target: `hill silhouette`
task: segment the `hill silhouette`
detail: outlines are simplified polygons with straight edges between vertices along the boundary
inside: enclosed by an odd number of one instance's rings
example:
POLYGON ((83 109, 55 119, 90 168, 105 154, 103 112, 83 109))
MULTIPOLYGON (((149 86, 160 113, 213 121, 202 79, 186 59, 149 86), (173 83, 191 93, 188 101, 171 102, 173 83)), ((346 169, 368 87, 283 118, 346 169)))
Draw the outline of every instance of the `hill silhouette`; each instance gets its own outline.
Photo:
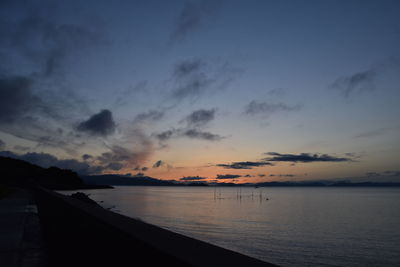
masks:
POLYGON ((122 175, 118 175, 108 174, 106 175, 98 175, 82 176, 82 179, 88 184, 97 185, 101 184, 106 185, 138 185, 159 186, 175 186, 179 184, 168 181, 158 179, 147 176, 141 175, 130 176, 122 175))
MULTIPOLYGON (((50 189, 65 190, 76 189, 94 188, 92 186, 85 184, 81 178, 74 172, 70 170, 62 169, 56 167, 44 168, 22 160, 5 157, 0 156, 0 168, 1 172, 0 179, 0 183, 10 185, 22 187, 30 187, 38 185, 50 189)), ((105 188, 107 187, 98 185, 96 188, 105 188)))

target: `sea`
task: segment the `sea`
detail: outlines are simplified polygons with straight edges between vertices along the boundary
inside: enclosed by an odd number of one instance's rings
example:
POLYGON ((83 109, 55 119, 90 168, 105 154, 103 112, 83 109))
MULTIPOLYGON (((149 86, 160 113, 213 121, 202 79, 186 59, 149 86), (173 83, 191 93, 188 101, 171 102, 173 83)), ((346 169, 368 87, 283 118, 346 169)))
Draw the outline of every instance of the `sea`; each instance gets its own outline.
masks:
MULTIPOLYGON (((345 187, 214 187, 177 186, 173 187, 149 186, 117 186, 113 189, 80 190, 107 209, 185 235, 272 263, 285 266, 400 266, 400 188, 366 187, 349 188, 345 187)), ((71 194, 71 191, 63 193, 71 194)))

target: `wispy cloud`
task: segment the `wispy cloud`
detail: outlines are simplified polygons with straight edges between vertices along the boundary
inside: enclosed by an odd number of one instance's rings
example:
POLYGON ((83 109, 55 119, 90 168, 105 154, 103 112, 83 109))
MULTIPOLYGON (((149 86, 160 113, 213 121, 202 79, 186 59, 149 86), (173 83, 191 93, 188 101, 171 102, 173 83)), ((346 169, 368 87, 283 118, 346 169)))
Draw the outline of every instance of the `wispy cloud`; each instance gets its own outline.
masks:
POLYGON ((140 113, 136 115, 134 119, 134 123, 155 122, 158 121, 164 118, 165 114, 165 111, 163 110, 148 110, 150 111, 140 113))
POLYGON ((207 93, 211 93, 223 89, 235 78, 243 71, 233 67, 229 62, 207 62, 205 59, 197 58, 183 60, 174 65, 172 76, 174 83, 173 89, 171 92, 170 97, 175 101, 190 100, 195 101, 207 93))
POLYGON ((209 124, 215 117, 216 109, 212 109, 208 110, 204 109, 201 109, 194 111, 180 121, 180 123, 186 123, 185 127, 179 128, 175 128, 164 131, 160 133, 155 134, 155 137, 161 142, 167 141, 172 138, 187 137, 187 138, 204 140, 211 141, 219 141, 226 138, 220 135, 212 133, 201 129, 209 124))
POLYGON ((375 84, 378 76, 390 70, 399 70, 400 63, 398 58, 389 58, 380 61, 374 64, 369 68, 362 71, 359 71, 352 74, 343 76, 338 78, 331 84, 331 88, 338 90, 344 97, 348 98, 356 94, 368 91, 372 91, 376 88, 375 84))
POLYGON ((184 40, 190 35, 199 29, 211 16, 213 14, 218 11, 221 5, 221 1, 215 0, 203 0, 201 1, 189 1, 185 2, 184 6, 177 19, 170 37, 170 44, 180 41, 184 40))
POLYGON ((245 107, 245 114, 252 115, 261 115, 267 117, 275 113, 282 112, 288 112, 297 111, 301 109, 301 105, 290 105, 280 102, 281 103, 260 102, 253 100, 245 107))
POLYGON ((225 138, 225 137, 220 135, 205 131, 197 130, 199 129, 172 129, 159 133, 155 134, 155 136, 159 141, 164 142, 169 140, 173 138, 185 137, 193 139, 197 139, 209 141, 219 141, 225 138))
POLYGON ((354 138, 366 138, 378 136, 385 134, 389 131, 393 129, 391 128, 379 128, 379 129, 363 132, 359 134, 354 136, 354 138))
POLYGON ((372 90, 375 88, 374 80, 377 74, 376 70, 373 68, 367 70, 355 73, 351 75, 338 78, 332 85, 332 87, 338 90, 342 93, 344 97, 348 97, 356 92, 360 92, 372 90))
POLYGON ((214 119, 216 111, 216 109, 211 109, 207 110, 205 109, 202 109, 194 111, 182 120, 183 121, 187 123, 187 127, 196 128, 205 126, 207 124, 214 119))

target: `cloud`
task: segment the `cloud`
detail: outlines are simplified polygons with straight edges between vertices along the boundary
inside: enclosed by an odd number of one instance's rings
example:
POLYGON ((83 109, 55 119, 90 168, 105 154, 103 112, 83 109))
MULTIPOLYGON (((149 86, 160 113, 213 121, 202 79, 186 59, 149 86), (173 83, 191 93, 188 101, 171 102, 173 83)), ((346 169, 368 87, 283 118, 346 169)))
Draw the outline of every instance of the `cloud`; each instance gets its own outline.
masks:
POLYGON ((233 68, 228 62, 214 62, 214 64, 207 64, 203 59, 197 58, 187 59, 181 61, 174 65, 174 68, 172 73, 172 77, 175 83, 174 88, 171 92, 171 98, 176 101, 180 101, 187 99, 194 101, 206 93, 214 92, 225 88, 242 70, 233 68))
POLYGON ((374 80, 377 74, 376 70, 373 68, 371 69, 355 73, 351 75, 342 77, 337 79, 332 85, 332 87, 338 90, 346 97, 348 97, 353 94, 357 92, 361 92, 375 89, 374 88, 374 80))
POLYGON ((168 140, 175 136, 177 131, 178 130, 173 129, 171 130, 167 130, 163 132, 156 134, 155 135, 155 136, 158 140, 163 142, 168 140))
POLYGON ((217 179, 236 179, 241 177, 241 175, 237 175, 229 174, 222 175, 218 174, 216 178, 217 179))
POLYGON ((88 154, 84 154, 83 156, 82 154, 82 159, 85 161, 93 158, 93 156, 88 154))
POLYGON ((289 174, 271 174, 268 176, 273 177, 294 177, 297 175, 289 174))
POLYGON ((207 110, 205 109, 201 109, 195 111, 190 114, 183 120, 187 123, 188 127, 191 127, 196 128, 205 126, 207 124, 214 119, 216 110, 214 109, 207 110))
POLYGON ((186 129, 182 128, 180 129, 175 129, 167 130, 165 131, 154 135, 159 141, 164 142, 165 142, 173 138, 187 137, 187 138, 203 140, 210 141, 219 141, 225 138, 225 137, 220 135, 205 131, 203 131, 196 129, 186 129))
POLYGON ((297 155, 295 154, 282 154, 275 152, 268 152, 264 154, 266 154, 272 156, 272 157, 264 159, 267 161, 292 162, 296 163, 299 162, 303 163, 318 162, 349 162, 354 161, 350 158, 338 157, 332 156, 325 154, 318 154, 302 153, 297 155))
POLYGON ((271 114, 283 111, 286 112, 297 111, 301 109, 301 105, 297 105, 291 106, 284 103, 278 103, 258 102, 254 100, 253 99, 245 108, 245 114, 252 115, 257 115, 270 116, 271 114))
MULTIPOLYGON (((65 18, 48 14, 57 14, 59 5, 44 5, 40 3, 14 0, 9 3, 4 3, 1 9, 0 30, 0 57, 0 123, 1 130, 23 139, 39 142, 39 138, 46 136, 54 136, 52 140, 65 139, 65 136, 55 136, 59 127, 71 127, 71 118, 87 108, 86 103, 74 94, 67 79, 67 71, 73 69, 76 59, 88 54, 100 45, 104 45, 108 43, 103 32, 87 25, 72 23, 65 23, 65 18)), ((71 140, 65 140, 69 147, 75 142, 71 140)), ((71 148, 61 148, 72 152, 71 148)))
POLYGON ((178 180, 185 181, 195 181, 208 179, 204 177, 194 176, 186 176, 188 177, 183 177, 178 180))
POLYGON ((182 119, 180 122, 186 122, 186 126, 182 128, 171 129, 154 135, 159 141, 163 142, 173 138, 185 137, 193 139, 198 139, 210 141, 219 141, 226 137, 206 131, 202 131, 200 128, 207 126, 208 123, 214 119, 215 115, 216 109, 212 109, 208 110, 204 109, 201 109, 194 111, 190 114, 182 119))
POLYGON ((161 120, 164 117, 165 113, 164 111, 156 110, 150 110, 147 112, 141 113, 135 116, 134 121, 135 123, 152 122, 161 120))
POLYGON ((333 82, 330 87, 339 91, 344 97, 348 98, 355 94, 375 90, 375 83, 379 75, 381 75, 386 72, 390 70, 394 70, 398 72, 400 62, 398 58, 392 57, 380 61, 374 64, 369 68, 365 70, 354 73, 350 75, 340 77, 333 82))
POLYGON ((265 177, 267 175, 263 174, 258 174, 259 177, 265 177))
POLYGON ((180 100, 187 98, 194 98, 198 97, 205 92, 208 88, 215 80, 208 75, 206 73, 205 67, 206 65, 204 61, 200 59, 191 59, 187 60, 184 60, 175 65, 173 72, 173 76, 177 83, 177 87, 172 93, 172 98, 180 100))
POLYGON ((185 136, 194 139, 198 139, 210 141, 219 141, 226 138, 217 134, 209 133, 211 132, 200 131, 196 129, 188 129, 190 130, 185 130, 182 134, 182 136, 185 136))
POLYGON ((188 36, 196 31, 201 27, 203 23, 207 21, 212 14, 220 8, 220 1, 212 0, 203 0, 198 2, 190 1, 186 2, 175 23, 174 28, 170 37, 170 44, 178 41, 182 41, 188 37, 188 36))
POLYGON ((111 134, 114 133, 116 125, 113 119, 111 111, 107 110, 103 110, 98 113, 93 115, 87 120, 80 123, 77 127, 77 131, 87 132, 92 135, 95 135, 106 136, 111 134))
POLYGON ((269 162, 263 161, 252 162, 250 161, 245 161, 243 162, 234 162, 230 164, 217 164, 216 166, 222 167, 228 169, 253 169, 251 168, 266 166, 266 165, 273 166, 273 164, 269 162))
POLYGON ((100 163, 101 166, 105 166, 105 168, 111 167, 114 166, 121 166, 121 168, 120 169, 130 161, 135 161, 135 159, 137 155, 133 152, 123 147, 117 145, 113 145, 108 152, 104 152, 99 156, 96 157, 96 161, 100 163))
POLYGON ((161 160, 159 160, 153 164, 153 168, 158 168, 162 166, 163 164, 164 166, 164 162, 161 160))
POLYGON ((386 133, 391 130, 393 129, 391 128, 380 128, 375 130, 369 131, 367 131, 359 134, 353 137, 356 138, 366 138, 373 137, 385 134, 386 133))
POLYGON ((16 146, 12 147, 16 150, 23 151, 27 151, 31 149, 30 147, 18 145, 14 145, 16 146))
POLYGON ((0 139, 0 150, 4 150, 5 146, 5 142, 0 139))
POLYGON ((174 75, 176 79, 184 78, 192 74, 203 70, 201 69, 206 65, 205 62, 200 59, 192 59, 190 60, 186 60, 179 63, 175 65, 174 71, 174 75))
POLYGON ((7 124, 18 122, 25 116, 30 115, 36 111, 39 111, 44 109, 42 100, 38 97, 33 95, 32 90, 33 83, 33 79, 27 77, 21 76, 0 76, 0 124, 8 123, 7 124))
POLYGON ((67 64, 67 59, 74 55, 78 55, 82 51, 87 51, 97 45, 103 45, 107 43, 103 33, 89 28, 83 25, 60 23, 54 20, 50 20, 48 16, 43 16, 37 12, 37 8, 32 8, 25 14, 29 14, 19 19, 10 19, 1 21, 3 25, 0 28, 2 36, 7 40, 0 43, 2 47, 12 51, 10 54, 19 54, 24 60, 34 64, 40 67, 36 70, 35 74, 43 78, 57 74, 58 75, 63 73, 63 69, 67 64))
POLYGON ((399 170, 395 171, 391 170, 387 170, 389 171, 385 171, 384 170, 383 175, 396 176, 400 176, 400 172, 399 170))

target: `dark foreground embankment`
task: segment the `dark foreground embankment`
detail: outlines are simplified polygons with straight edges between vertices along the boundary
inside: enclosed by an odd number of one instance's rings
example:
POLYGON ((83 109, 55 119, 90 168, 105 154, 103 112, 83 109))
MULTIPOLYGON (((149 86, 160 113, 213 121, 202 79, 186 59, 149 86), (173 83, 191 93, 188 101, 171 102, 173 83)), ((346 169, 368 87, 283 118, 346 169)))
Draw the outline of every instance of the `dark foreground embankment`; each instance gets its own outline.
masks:
POLYGON ((154 266, 158 265, 177 266, 275 266, 265 262, 185 236, 106 210, 98 206, 88 203, 44 189, 37 189, 36 198, 40 218, 48 245, 50 262, 52 266, 154 266))

